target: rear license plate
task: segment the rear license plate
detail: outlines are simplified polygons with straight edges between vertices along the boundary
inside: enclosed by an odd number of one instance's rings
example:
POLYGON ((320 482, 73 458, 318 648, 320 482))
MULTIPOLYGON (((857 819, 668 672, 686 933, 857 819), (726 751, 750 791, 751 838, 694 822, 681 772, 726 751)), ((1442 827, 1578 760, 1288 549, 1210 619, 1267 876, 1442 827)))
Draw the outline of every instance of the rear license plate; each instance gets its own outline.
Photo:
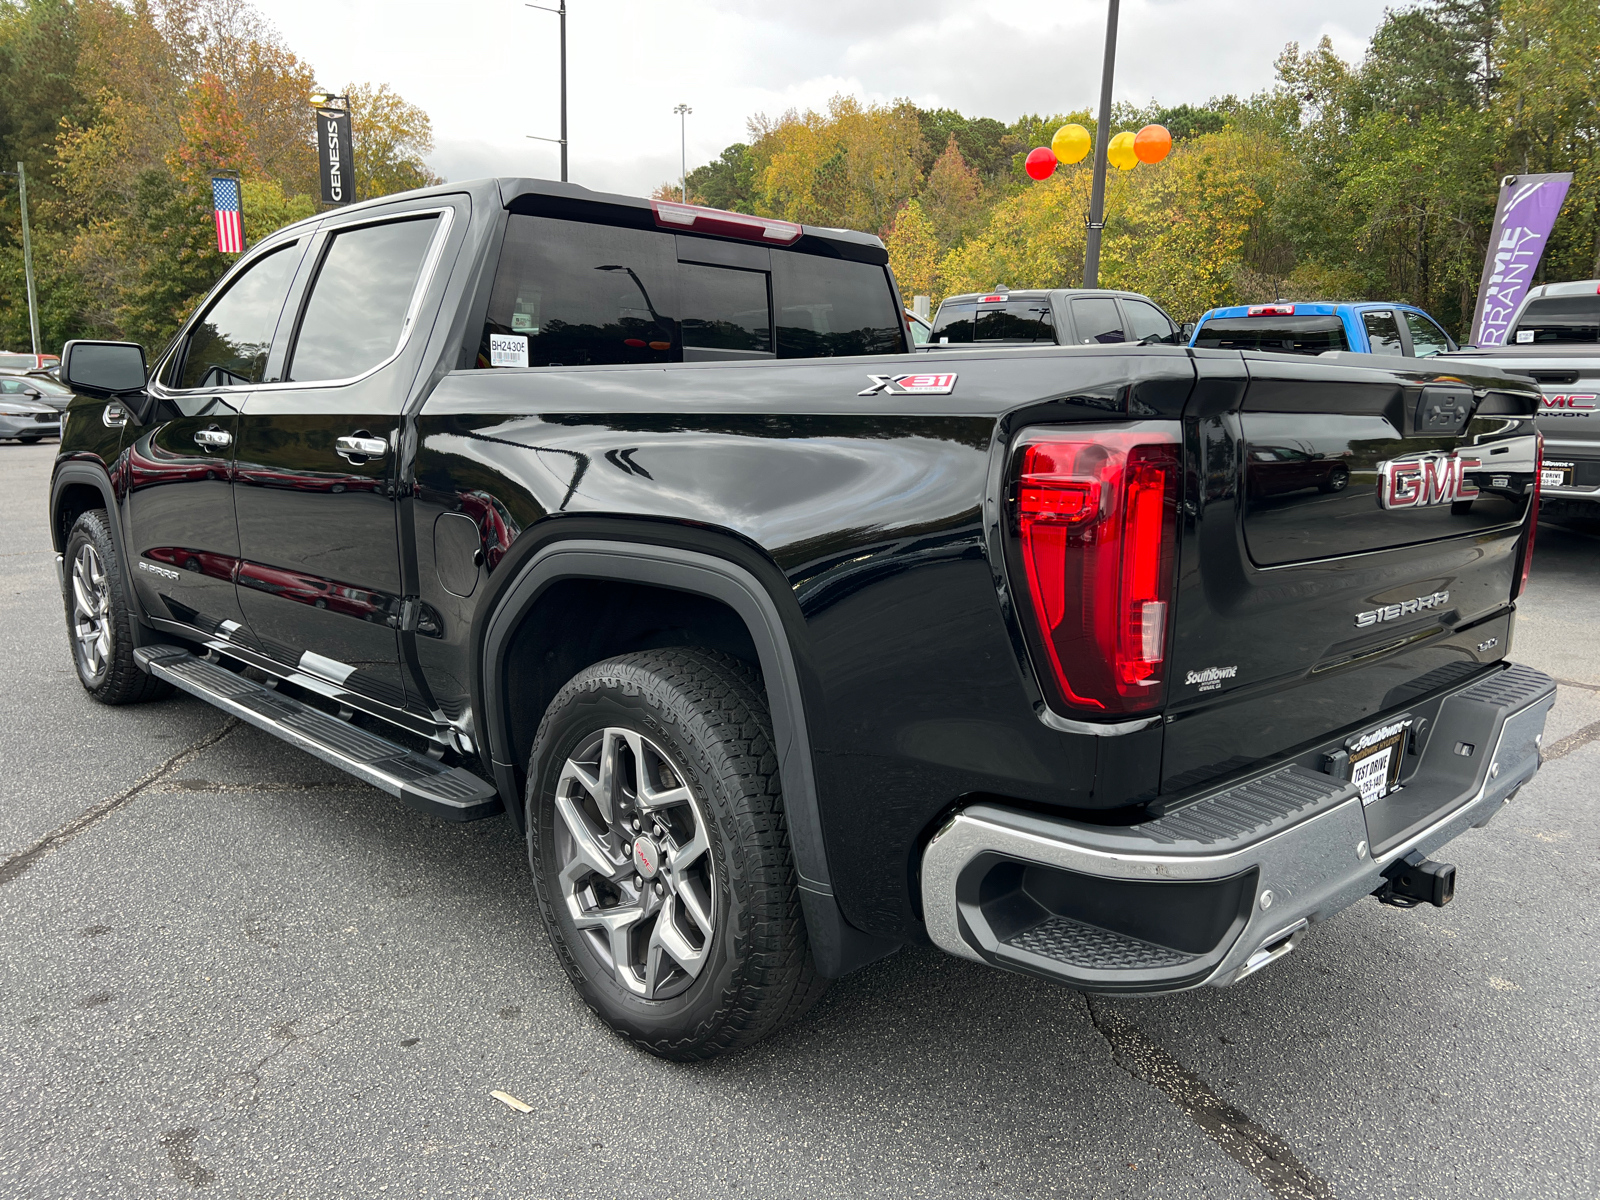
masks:
POLYGON ((1543 487, 1569 487, 1573 485, 1574 477, 1574 463, 1545 461, 1542 465, 1540 482, 1543 487))
POLYGON ((1412 722, 1411 718, 1403 718, 1348 739, 1346 744, 1351 770, 1351 780, 1359 789, 1364 807, 1382 799, 1397 788, 1406 742, 1412 722))

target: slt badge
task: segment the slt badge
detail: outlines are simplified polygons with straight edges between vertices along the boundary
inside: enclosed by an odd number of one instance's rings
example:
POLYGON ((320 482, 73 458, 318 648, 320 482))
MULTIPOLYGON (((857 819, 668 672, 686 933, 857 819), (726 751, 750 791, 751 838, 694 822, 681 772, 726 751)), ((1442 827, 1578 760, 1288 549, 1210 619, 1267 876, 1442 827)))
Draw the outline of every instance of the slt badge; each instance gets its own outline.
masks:
POLYGON ((953 393, 958 376, 954 373, 921 373, 917 374, 883 375, 869 374, 868 378, 874 382, 866 389, 857 393, 858 397, 878 394, 945 395, 953 393))

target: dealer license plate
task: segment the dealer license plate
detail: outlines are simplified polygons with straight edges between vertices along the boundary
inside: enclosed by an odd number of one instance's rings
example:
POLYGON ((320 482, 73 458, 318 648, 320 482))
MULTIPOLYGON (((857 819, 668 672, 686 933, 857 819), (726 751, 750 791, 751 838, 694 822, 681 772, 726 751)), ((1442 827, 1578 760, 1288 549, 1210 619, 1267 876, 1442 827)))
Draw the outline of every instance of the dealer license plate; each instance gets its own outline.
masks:
POLYGON ((1542 465, 1540 482, 1543 487, 1569 487, 1573 485, 1574 473, 1574 464, 1563 462, 1552 462, 1547 460, 1542 465))
POLYGON ((1360 791, 1363 805, 1370 805, 1397 789, 1407 739, 1412 722, 1411 718, 1402 718, 1349 739, 1346 743, 1351 769, 1351 779, 1360 791))

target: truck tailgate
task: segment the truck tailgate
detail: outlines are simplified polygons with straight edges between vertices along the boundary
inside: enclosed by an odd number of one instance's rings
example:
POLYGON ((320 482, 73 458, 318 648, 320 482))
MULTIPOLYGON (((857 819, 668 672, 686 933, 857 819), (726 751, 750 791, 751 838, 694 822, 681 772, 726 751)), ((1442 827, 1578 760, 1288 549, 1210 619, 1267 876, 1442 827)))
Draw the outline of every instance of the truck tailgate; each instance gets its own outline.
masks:
POLYGON ((1199 384, 1185 414, 1188 504, 1181 551, 1161 791, 1170 795, 1347 733, 1353 738, 1432 693, 1486 671, 1505 656, 1536 471, 1535 394, 1525 383, 1457 362, 1437 371, 1415 361, 1394 370, 1368 355, 1335 363, 1276 355, 1196 351, 1199 384))

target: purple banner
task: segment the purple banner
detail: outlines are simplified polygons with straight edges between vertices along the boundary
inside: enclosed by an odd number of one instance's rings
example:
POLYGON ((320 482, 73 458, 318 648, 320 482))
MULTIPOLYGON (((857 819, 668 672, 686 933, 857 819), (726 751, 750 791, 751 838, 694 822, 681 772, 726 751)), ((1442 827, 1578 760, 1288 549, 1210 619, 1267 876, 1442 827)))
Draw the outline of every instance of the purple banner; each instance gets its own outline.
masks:
POLYGON ((1472 329, 1472 344, 1483 347, 1504 345, 1514 316, 1528 290, 1571 181, 1571 173, 1507 176, 1502 184, 1481 279, 1472 329))

